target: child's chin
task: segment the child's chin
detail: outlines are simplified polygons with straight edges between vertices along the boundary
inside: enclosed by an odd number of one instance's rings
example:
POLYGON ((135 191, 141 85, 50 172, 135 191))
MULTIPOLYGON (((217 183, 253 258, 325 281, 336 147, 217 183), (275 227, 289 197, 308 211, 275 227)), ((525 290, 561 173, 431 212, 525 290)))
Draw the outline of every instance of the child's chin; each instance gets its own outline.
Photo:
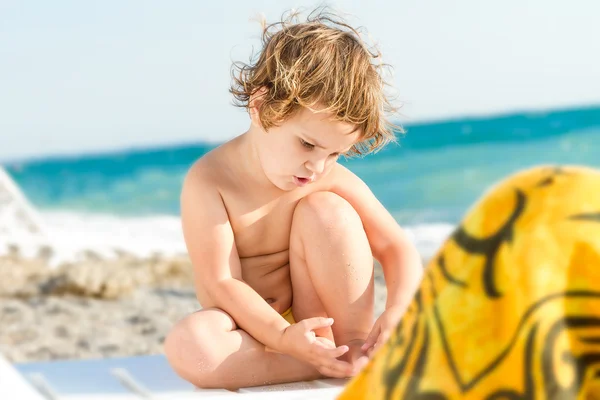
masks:
POLYGON ((298 187, 293 181, 289 181, 287 182, 280 182, 279 184, 275 183, 274 184, 280 189, 284 191, 291 191, 298 188, 298 187))

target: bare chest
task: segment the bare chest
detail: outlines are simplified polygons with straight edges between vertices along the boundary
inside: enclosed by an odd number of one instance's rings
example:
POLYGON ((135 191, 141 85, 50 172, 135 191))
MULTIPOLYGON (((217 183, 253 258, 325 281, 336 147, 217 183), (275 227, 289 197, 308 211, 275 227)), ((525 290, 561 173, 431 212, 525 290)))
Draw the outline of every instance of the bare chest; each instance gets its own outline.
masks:
POLYGON ((232 228, 238 253, 241 259, 263 256, 283 252, 288 250, 294 210, 300 200, 298 196, 285 195, 274 199, 260 196, 248 196, 244 197, 230 196, 223 196, 232 228))

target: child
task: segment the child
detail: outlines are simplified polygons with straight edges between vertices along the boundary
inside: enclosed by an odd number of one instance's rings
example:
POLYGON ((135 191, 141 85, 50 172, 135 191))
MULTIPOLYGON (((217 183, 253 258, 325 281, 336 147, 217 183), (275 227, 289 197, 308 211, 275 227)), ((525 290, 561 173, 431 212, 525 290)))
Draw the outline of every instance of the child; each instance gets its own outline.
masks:
POLYGON ((353 377, 366 363, 371 353, 383 344, 409 304, 422 276, 421 258, 400 227, 361 180, 337 162, 339 155, 366 154, 394 139, 392 126, 382 114, 392 107, 383 92, 384 83, 370 53, 356 31, 335 17, 322 12, 302 23, 285 20, 264 29, 263 48, 256 63, 241 66, 231 91, 239 103, 249 111, 251 122, 248 131, 204 155, 191 168, 182 186, 181 209, 183 232, 194 270, 196 292, 203 309, 180 320, 165 339, 165 354, 178 375, 200 387, 236 388, 328 377, 353 377), (388 294, 385 311, 374 323, 373 257, 382 263, 388 294))

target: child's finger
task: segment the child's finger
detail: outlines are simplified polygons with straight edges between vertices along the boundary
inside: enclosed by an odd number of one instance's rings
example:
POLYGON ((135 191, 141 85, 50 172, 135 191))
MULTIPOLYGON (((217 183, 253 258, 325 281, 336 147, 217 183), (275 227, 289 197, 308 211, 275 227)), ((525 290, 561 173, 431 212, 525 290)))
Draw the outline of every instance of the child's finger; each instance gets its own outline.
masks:
POLYGON ((334 359, 339 357, 349 351, 349 347, 345 345, 340 346, 336 348, 327 348, 320 346, 317 345, 316 353, 319 357, 330 358, 334 359))
POLYGON ((375 327, 370 333, 367 338, 365 342, 361 347, 362 350, 365 351, 370 348, 373 347, 376 342, 379 335, 379 327, 375 327))
POLYGON ((369 360, 370 359, 366 356, 360 356, 353 362, 356 374, 357 373, 358 373, 368 364, 369 360))
POLYGON ((341 375, 341 377, 351 376, 354 371, 353 365, 345 361, 337 360, 336 358, 332 358, 326 360, 322 363, 321 368, 326 368, 341 375))
POLYGON ((351 376, 351 372, 344 371, 340 371, 324 366, 319 368, 319 372, 324 375, 328 377, 335 378, 347 378, 351 376))
POLYGON ((324 348, 331 349, 336 348, 336 347, 335 343, 328 339, 323 337, 316 337, 316 339, 314 342, 314 344, 324 348))
POLYGON ((332 325, 334 321, 333 322, 333 318, 317 317, 312 317, 314 318, 309 318, 302 321, 301 322, 306 330, 314 330, 320 328, 328 327, 332 325))
POLYGON ((382 331, 379 336, 377 342, 375 346, 375 348, 378 348, 386 343, 390 336, 389 331, 382 331))
POLYGON ((370 359, 371 359, 374 353, 374 348, 372 347, 368 349, 367 354, 370 359))

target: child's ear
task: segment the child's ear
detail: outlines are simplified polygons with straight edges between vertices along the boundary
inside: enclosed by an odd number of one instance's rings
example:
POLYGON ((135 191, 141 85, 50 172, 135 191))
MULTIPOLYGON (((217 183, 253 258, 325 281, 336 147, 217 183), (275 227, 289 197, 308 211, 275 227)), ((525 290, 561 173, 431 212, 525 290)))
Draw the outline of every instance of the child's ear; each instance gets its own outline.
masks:
POLYGON ((259 114, 259 110, 263 100, 268 91, 266 87, 262 87, 256 91, 250 96, 249 103, 249 112, 252 123, 259 127, 263 128, 262 127, 259 114))

